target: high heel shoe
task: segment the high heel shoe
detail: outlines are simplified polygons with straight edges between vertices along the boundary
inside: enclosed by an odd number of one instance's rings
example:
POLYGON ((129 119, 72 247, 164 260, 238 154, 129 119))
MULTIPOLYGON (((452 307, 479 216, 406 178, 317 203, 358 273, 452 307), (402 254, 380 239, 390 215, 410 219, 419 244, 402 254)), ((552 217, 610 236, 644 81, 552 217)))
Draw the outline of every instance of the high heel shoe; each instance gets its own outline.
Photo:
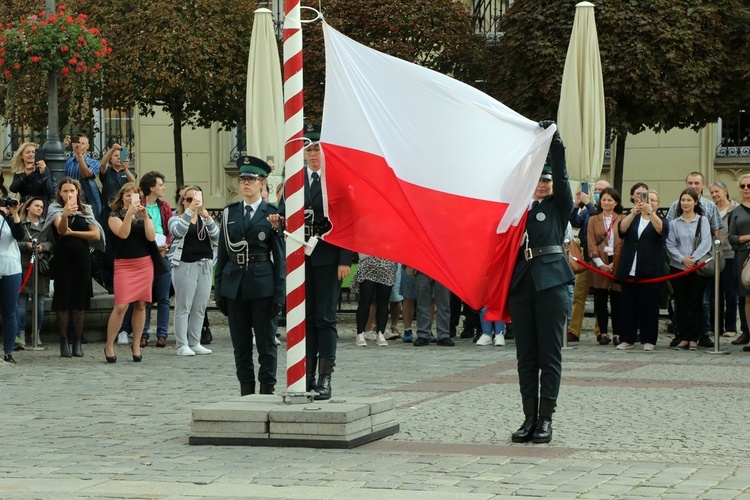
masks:
POLYGON ((117 359, 117 357, 116 355, 111 357, 106 355, 106 348, 105 346, 104 353, 106 361, 106 362, 112 364, 112 363, 116 363, 117 359))
POLYGON ((135 355, 134 352, 132 344, 131 345, 131 350, 133 361, 134 362, 141 362, 142 360, 142 354, 140 355, 135 355))

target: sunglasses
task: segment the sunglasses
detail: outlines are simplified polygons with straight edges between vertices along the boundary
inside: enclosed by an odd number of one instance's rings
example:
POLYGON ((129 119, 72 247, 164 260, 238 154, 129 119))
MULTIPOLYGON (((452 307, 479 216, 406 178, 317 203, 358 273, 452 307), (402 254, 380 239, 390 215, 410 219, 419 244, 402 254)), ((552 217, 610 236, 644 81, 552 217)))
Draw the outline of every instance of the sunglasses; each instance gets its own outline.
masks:
POLYGON ((740 184, 740 188, 742 189, 746 189, 750 188, 750 184, 740 184))
POLYGON ((193 197, 186 197, 185 200, 186 202, 191 203, 192 203, 193 199, 193 197))

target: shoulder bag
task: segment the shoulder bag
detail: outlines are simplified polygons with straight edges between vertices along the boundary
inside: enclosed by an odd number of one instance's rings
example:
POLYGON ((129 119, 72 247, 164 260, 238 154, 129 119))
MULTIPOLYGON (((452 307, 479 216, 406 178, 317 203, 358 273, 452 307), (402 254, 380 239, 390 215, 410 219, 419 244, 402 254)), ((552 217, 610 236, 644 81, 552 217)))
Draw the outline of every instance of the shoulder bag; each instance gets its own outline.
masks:
POLYGON ((584 266, 580 264, 584 259, 582 250, 578 242, 571 240, 568 246, 568 262, 570 267, 574 274, 579 274, 587 270, 584 266), (573 259, 574 256, 577 260, 577 261, 573 259))
MULTIPOLYGON (((699 264, 706 261, 706 265, 705 265, 696 271, 699 276, 710 278, 715 277, 718 268, 719 274, 725 268, 725 259, 720 245, 718 251, 718 259, 710 259, 713 255, 713 242, 708 253, 699 259, 696 263, 699 264)), ((700 237, 702 216, 700 216, 694 239, 693 252, 697 248, 700 243, 700 237)))

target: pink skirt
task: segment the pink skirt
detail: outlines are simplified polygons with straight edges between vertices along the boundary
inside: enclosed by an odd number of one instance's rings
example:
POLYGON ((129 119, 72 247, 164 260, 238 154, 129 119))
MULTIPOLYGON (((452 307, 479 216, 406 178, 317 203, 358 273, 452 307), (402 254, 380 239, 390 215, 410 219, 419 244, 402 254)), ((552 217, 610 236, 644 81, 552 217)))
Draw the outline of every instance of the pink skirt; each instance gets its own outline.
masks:
POLYGON ((115 304, 127 304, 138 301, 143 301, 150 304, 152 297, 152 285, 154 273, 153 264, 150 255, 138 258, 130 259, 115 259, 114 264, 114 298, 115 304))

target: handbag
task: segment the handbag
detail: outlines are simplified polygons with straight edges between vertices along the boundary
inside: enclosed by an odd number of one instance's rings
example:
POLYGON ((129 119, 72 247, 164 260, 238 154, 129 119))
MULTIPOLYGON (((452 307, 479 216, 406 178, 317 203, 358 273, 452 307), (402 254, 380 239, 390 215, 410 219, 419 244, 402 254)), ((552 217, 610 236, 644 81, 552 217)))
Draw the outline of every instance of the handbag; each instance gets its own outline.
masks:
POLYGON ((741 274, 741 278, 740 276, 742 286, 750 290, 750 255, 745 260, 742 267, 741 274))
MULTIPOLYGON (((713 252, 710 251, 695 263, 699 264, 706 261, 706 264, 695 272, 700 276, 710 278, 714 277, 717 272, 717 268, 719 273, 724 270, 725 264, 725 259, 721 247, 719 247, 717 259, 711 259, 713 252)), ((700 236, 702 217, 699 220, 694 239, 693 252, 697 248, 700 242, 700 236)))
POLYGON ((568 245, 568 262, 570 267, 574 274, 579 274, 585 272, 586 268, 580 263, 584 261, 583 253, 579 243, 574 240, 571 240, 568 245), (577 261, 573 259, 574 256, 577 260, 577 261))
POLYGON ((158 246, 154 240, 150 244, 150 255, 153 263, 154 269, 154 276, 160 275, 169 272, 169 270, 165 263, 158 246))

